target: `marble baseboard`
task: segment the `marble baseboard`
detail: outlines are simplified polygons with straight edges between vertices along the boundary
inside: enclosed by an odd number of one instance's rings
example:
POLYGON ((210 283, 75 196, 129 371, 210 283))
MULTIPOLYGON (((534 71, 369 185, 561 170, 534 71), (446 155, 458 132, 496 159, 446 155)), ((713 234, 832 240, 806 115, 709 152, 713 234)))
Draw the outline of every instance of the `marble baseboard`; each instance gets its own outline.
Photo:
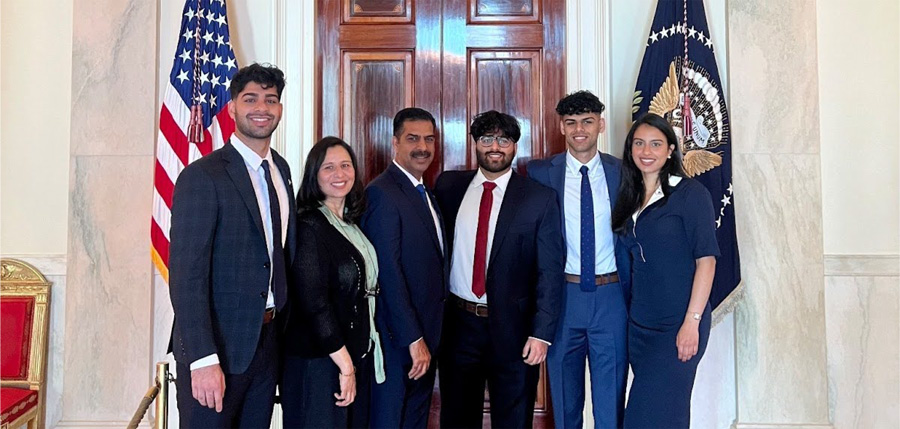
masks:
MULTIPOLYGON (((73 420, 71 421, 60 421, 55 427, 56 429, 67 428, 73 428, 86 429, 95 428, 99 429, 112 428, 118 428, 127 427, 130 422, 126 421, 91 421, 73 420)), ((145 420, 138 424, 137 428, 151 428, 153 427, 151 423, 145 419, 145 420)))
POLYGON ((824 258, 825 276, 838 276, 895 277, 900 276, 900 255, 848 255, 826 254, 824 258))
POLYGON ((1 257, 6 258, 17 259, 29 263, 39 270, 45 277, 54 276, 65 276, 66 272, 66 254, 7 254, 3 253, 1 257))
POLYGON ((734 429, 834 429, 835 427, 830 424, 805 424, 801 423, 797 424, 766 424, 744 423, 736 423, 731 426, 734 429))

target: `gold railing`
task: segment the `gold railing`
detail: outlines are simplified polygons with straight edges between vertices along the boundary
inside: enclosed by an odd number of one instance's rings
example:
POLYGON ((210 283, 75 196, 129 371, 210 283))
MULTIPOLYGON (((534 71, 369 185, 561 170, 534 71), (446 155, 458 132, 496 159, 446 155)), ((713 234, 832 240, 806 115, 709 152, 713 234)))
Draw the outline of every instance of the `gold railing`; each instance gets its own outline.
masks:
POLYGON ((168 423, 168 407, 169 383, 174 381, 175 379, 169 371, 169 363, 165 362, 158 362, 156 367, 157 371, 153 386, 150 387, 142 399, 139 405, 127 427, 129 429, 136 429, 144 417, 152 402, 156 399, 156 418, 153 427, 156 429, 167 429, 168 423))

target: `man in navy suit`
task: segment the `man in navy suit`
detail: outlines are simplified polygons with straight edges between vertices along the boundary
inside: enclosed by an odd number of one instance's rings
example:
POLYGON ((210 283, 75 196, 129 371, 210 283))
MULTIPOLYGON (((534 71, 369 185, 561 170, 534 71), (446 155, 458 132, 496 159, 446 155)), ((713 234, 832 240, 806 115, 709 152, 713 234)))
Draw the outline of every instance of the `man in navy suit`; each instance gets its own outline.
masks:
POLYGON ((275 67, 254 64, 238 71, 231 82, 228 109, 237 126, 229 144, 188 165, 179 176, 174 191, 172 211, 170 261, 170 291, 175 318, 170 346, 177 363, 177 399, 182 427, 269 427, 273 409, 278 363, 278 336, 272 320, 286 305, 286 261, 293 261, 295 205, 288 163, 270 147, 270 139, 282 116, 281 94, 285 85, 283 73, 275 67))
POLYGON ((620 159, 598 151, 598 138, 605 128, 604 106, 596 96, 587 91, 577 91, 560 100, 556 109, 560 117, 560 129, 566 140, 567 151, 545 160, 535 160, 528 164, 529 176, 557 191, 566 246, 565 274, 566 282, 561 321, 558 332, 548 353, 548 370, 556 428, 581 427, 585 392, 585 356, 590 366, 591 392, 595 428, 621 428, 623 414, 627 367, 626 339, 627 303, 630 269, 627 258, 611 229, 611 209, 615 204, 620 174, 620 159))
POLYGON ((442 174, 435 185, 435 193, 445 217, 445 227, 451 246, 450 296, 446 311, 440 356, 441 426, 453 428, 481 428, 485 383, 489 389, 492 427, 531 428, 540 366, 555 335, 564 279, 563 270, 564 249, 559 209, 554 191, 512 171, 511 166, 516 154, 520 128, 514 117, 495 111, 489 111, 476 116, 470 128, 479 169, 469 171, 449 171, 442 174))
POLYGON ((445 258, 447 250, 438 206, 423 182, 423 174, 431 164, 435 154, 436 130, 434 117, 422 108, 406 108, 397 113, 393 121, 394 135, 392 140, 394 159, 385 171, 373 180, 366 189, 367 209, 361 222, 363 231, 375 247, 378 259, 380 293, 377 299, 376 325, 382 339, 386 380, 381 384, 373 383, 370 425, 377 428, 426 428, 435 376, 432 357, 440 341, 444 303, 447 293, 446 279, 448 265, 445 258))

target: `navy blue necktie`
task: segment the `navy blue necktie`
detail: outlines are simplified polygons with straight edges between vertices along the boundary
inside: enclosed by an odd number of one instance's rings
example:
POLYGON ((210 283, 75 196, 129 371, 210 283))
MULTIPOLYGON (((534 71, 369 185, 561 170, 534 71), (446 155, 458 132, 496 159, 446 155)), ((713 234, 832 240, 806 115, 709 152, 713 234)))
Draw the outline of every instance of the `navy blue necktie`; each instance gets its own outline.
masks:
POLYGON ((581 201, 581 233, 580 248, 581 260, 580 287, 582 291, 589 292, 596 289, 595 282, 595 239, 593 201, 587 166, 581 166, 580 173, 582 173, 580 203, 581 201))
POLYGON ((423 199, 424 203, 425 201, 426 208, 429 208, 428 197, 426 191, 426 190, 423 184, 419 184, 415 187, 420 194, 423 199))
POLYGON ((263 160, 262 165, 264 172, 268 190, 272 229, 271 240, 272 238, 272 286, 277 310, 282 310, 286 301, 286 292, 287 288, 286 281, 285 256, 281 238, 282 236, 282 224, 279 200, 274 185, 269 167, 268 160, 263 160))

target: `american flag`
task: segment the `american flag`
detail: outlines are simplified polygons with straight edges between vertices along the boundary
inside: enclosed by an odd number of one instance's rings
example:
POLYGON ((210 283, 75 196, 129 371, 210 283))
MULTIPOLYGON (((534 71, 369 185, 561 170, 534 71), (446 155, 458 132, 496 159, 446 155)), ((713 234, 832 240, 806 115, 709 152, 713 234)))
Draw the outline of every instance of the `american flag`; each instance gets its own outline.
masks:
POLYGON ((169 233, 171 222, 172 196, 176 179, 185 166, 220 147, 230 138, 235 126, 225 107, 230 100, 229 85, 237 69, 234 52, 231 45, 227 21, 225 0, 186 0, 181 21, 180 34, 160 113, 154 180, 153 216, 151 228, 152 258, 162 277, 168 282, 169 233))

